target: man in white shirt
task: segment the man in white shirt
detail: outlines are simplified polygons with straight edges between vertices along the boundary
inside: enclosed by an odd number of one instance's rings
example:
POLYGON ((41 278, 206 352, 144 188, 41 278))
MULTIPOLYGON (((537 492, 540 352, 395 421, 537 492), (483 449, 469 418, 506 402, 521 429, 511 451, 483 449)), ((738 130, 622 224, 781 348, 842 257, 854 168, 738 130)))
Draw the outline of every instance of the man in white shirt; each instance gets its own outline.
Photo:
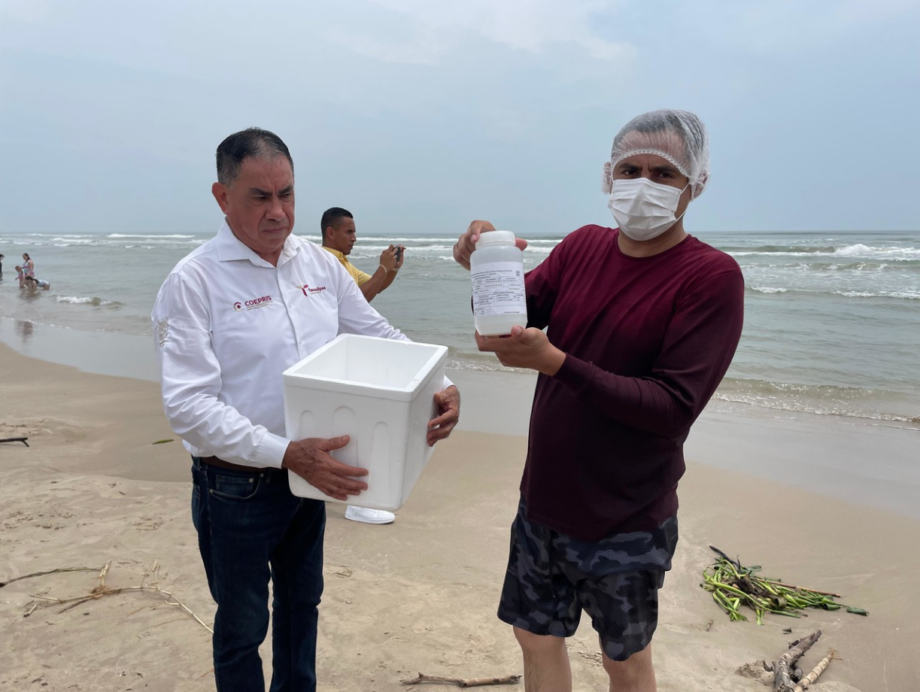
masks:
MULTIPOLYGON (((315 657, 318 603, 322 592, 322 551, 325 516, 325 503, 292 496, 287 475, 294 472, 328 495, 343 501, 368 487, 361 479, 368 471, 337 462, 328 452, 346 446, 348 436, 291 441, 284 437, 282 372, 342 332, 396 339, 407 339, 369 305, 353 280, 334 257, 316 245, 291 235, 294 224, 294 166, 286 144, 272 133, 252 127, 226 138, 217 149, 218 180, 211 190, 226 218, 216 236, 179 262, 161 287, 152 315, 162 379, 164 410, 173 429, 182 437, 193 458, 192 515, 211 592, 217 604, 213 642, 215 677, 218 691, 265 692, 259 648, 269 627, 268 582, 273 580, 272 692, 316 690, 315 657)), ((459 417, 459 392, 448 380, 436 399, 440 414, 429 423, 429 445, 449 436, 459 417)))

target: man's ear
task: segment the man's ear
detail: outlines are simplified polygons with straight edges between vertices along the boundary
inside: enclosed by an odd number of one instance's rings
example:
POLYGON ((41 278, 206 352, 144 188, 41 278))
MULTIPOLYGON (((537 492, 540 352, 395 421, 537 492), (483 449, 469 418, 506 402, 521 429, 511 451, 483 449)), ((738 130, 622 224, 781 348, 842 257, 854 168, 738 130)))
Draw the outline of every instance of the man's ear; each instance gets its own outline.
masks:
POLYGON ((703 173, 699 178, 699 179, 691 188, 692 194, 691 199, 695 199, 702 193, 706 186, 709 177, 708 173, 703 173))
POLYGON ((217 202, 222 211, 226 214, 228 210, 228 188, 219 182, 215 182, 212 186, 212 194, 217 202))

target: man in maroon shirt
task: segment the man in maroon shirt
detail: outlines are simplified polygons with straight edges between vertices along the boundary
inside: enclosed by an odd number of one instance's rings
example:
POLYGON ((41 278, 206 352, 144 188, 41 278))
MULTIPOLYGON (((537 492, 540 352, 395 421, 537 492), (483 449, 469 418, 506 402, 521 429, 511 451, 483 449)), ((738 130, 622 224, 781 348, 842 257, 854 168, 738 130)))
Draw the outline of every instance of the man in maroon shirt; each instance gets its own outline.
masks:
MULTIPOLYGON (((588 225, 568 235, 542 264, 527 275, 528 329, 515 328, 509 337, 476 337, 480 350, 494 352, 504 365, 538 370, 519 512, 512 529, 510 557, 498 617, 512 625, 523 652, 527 692, 565 692, 572 684, 564 637, 574 634, 584 609, 598 632, 611 691, 652 692, 656 687, 650 643, 657 624, 658 595, 677 543, 677 484, 684 471, 683 442, 728 368, 740 338, 743 316, 743 277, 734 259, 685 233, 683 219, 688 206, 702 191, 709 177, 708 138, 702 123, 695 115, 682 111, 657 111, 634 118, 615 137, 610 161, 604 166, 604 188, 618 229, 588 225)), ((454 247, 454 259, 466 268, 480 234, 495 229, 488 221, 474 221, 454 247)))

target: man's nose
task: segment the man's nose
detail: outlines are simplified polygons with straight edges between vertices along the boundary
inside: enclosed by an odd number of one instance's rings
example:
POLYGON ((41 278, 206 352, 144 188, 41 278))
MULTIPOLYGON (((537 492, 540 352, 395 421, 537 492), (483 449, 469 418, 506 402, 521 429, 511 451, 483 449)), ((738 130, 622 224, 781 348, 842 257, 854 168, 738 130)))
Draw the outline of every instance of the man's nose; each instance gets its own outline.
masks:
POLYGON ((266 214, 266 217, 271 220, 281 220, 286 216, 280 198, 273 196, 266 214))

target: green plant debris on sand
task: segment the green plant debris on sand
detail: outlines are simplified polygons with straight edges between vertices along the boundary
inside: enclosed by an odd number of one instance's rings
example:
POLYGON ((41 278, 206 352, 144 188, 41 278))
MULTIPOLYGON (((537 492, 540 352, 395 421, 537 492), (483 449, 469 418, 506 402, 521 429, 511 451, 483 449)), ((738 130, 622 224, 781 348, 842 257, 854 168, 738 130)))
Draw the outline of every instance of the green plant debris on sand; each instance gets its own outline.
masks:
POLYGON ((714 601, 729 615, 730 621, 747 621, 747 617, 740 612, 741 605, 747 606, 755 612, 757 625, 763 624, 764 616, 769 613, 799 618, 805 608, 820 608, 826 610, 838 610, 845 607, 847 612, 864 616, 869 614, 863 609, 838 603, 834 600, 840 595, 787 584, 777 579, 768 579, 757 574, 761 569, 760 565, 745 567, 738 561, 730 559, 726 554, 717 548, 709 547, 719 555, 710 570, 703 571, 704 583, 700 586, 712 594, 714 601))
POLYGON ((168 443, 172 442, 175 440, 172 438, 168 439, 164 439, 153 442, 152 445, 156 445, 168 443))

